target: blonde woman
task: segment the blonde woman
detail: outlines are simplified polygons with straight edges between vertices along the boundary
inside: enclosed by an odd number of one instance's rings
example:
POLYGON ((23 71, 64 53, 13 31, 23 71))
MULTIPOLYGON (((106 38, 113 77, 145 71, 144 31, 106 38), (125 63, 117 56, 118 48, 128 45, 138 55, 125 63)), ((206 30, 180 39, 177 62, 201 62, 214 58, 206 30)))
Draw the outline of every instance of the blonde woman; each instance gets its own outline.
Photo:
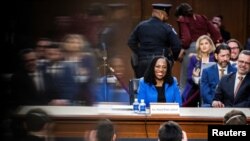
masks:
POLYGON ((187 75, 187 81, 186 85, 182 94, 183 101, 183 105, 181 106, 188 107, 195 107, 198 105, 199 105, 200 98, 199 87, 199 82, 201 74, 203 68, 207 66, 209 62, 214 62, 214 56, 215 46, 211 38, 207 35, 202 35, 197 39, 196 46, 196 53, 194 54, 190 54, 190 61, 188 66, 187 75))
POLYGON ((88 40, 83 36, 79 34, 68 34, 64 37, 62 47, 63 48, 65 69, 69 70, 70 73, 66 74, 68 75, 72 75, 73 79, 74 77, 74 82, 76 85, 74 88, 74 93, 71 97, 73 100, 73 104, 80 105, 92 105, 93 99, 92 97, 95 92, 94 86, 95 84, 97 74, 96 67, 97 69, 96 63, 96 59, 93 53, 93 51, 89 44, 88 40))

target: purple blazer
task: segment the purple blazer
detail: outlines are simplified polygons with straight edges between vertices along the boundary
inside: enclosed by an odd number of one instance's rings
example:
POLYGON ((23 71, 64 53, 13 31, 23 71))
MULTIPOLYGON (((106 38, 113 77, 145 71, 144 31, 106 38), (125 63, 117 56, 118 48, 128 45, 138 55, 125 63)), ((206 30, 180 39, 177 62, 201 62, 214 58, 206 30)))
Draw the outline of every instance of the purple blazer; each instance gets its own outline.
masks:
MULTIPOLYGON (((187 81, 186 86, 185 86, 182 94, 183 102, 186 101, 189 96, 189 93, 191 89, 194 86, 192 85, 197 85, 193 82, 192 77, 193 68, 194 69, 197 67, 201 67, 201 62, 199 59, 198 61, 195 55, 194 55, 190 57, 190 61, 188 65, 187 76, 187 81)), ((209 62, 213 62, 215 61, 214 56, 214 55, 212 52, 209 57, 209 62)))

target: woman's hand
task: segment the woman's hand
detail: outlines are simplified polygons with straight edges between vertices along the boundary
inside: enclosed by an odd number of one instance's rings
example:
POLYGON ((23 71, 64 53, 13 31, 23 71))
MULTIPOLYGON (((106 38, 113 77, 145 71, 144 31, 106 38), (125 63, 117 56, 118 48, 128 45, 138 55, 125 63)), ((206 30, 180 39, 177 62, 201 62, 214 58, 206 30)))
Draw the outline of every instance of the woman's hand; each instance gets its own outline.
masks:
POLYGON ((199 68, 195 68, 194 70, 193 68, 193 73, 192 73, 194 77, 199 77, 200 75, 200 73, 201 69, 199 68))

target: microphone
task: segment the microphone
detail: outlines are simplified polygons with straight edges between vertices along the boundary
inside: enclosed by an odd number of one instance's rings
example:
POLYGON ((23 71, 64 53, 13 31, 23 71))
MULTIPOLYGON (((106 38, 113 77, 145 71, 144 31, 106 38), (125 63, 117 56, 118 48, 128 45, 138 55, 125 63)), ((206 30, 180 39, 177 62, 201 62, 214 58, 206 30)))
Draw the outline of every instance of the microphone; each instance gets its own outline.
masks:
POLYGON ((109 41, 109 36, 111 35, 109 35, 111 31, 111 28, 109 27, 105 27, 100 34, 100 41, 101 43, 106 42, 107 42, 108 39, 109 41))
POLYGON ((106 60, 107 58, 107 48, 106 44, 107 40, 108 37, 107 37, 111 30, 111 28, 109 27, 105 27, 103 31, 101 33, 101 44, 103 51, 103 59, 106 60))
POLYGON ((116 73, 114 68, 108 65, 109 70, 110 70, 117 79, 119 83, 120 83, 122 87, 127 93, 128 94, 129 94, 129 90, 125 83, 123 82, 124 81, 119 78, 121 77, 118 77, 116 73))
POLYGON ((104 42, 100 43, 102 44, 103 52, 103 59, 106 60, 107 60, 107 54, 106 43, 104 42))
POLYGON ((107 35, 111 30, 111 28, 109 27, 105 27, 103 31, 100 33, 103 35, 107 35))
POLYGON ((115 73, 115 72, 114 68, 113 68, 109 66, 110 71, 113 73, 115 73))

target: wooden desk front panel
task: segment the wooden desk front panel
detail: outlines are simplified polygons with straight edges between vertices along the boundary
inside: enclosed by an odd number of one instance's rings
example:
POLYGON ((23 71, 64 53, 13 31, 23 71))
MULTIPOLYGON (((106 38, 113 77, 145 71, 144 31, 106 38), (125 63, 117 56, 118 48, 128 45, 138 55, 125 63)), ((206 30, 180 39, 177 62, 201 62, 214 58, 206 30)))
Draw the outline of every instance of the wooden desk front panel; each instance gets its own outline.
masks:
MULTIPOLYGON (((125 111, 113 110, 103 111, 97 111, 100 110, 96 107, 87 107, 81 106, 75 107, 53 106, 26 106, 21 108, 21 109, 18 113, 19 116, 24 116, 26 112, 33 108, 41 108, 51 113, 51 117, 56 124, 54 132, 56 136, 61 137, 83 137, 86 132, 90 130, 94 129, 97 123, 100 119, 107 118, 111 120, 114 124, 116 129, 117 136, 120 138, 157 138, 157 134, 160 124, 166 121, 171 120, 175 121, 180 124, 183 130, 185 130, 189 139, 207 139, 208 135, 207 136, 208 125, 223 124, 223 116, 233 108, 181 108, 180 111, 181 115, 148 115, 134 114, 131 110, 125 111)), ((248 119, 248 123, 250 123, 250 108, 238 108, 242 111, 247 115, 248 119)))
MULTIPOLYGON (((218 119, 190 118, 170 117, 170 118, 165 117, 165 118, 161 117, 157 118, 158 117, 143 117, 139 118, 125 117, 107 116, 115 125, 117 136, 120 138, 157 138, 157 132, 161 123, 170 120, 174 120, 180 124, 183 129, 187 132, 188 138, 193 139, 207 139, 207 133, 208 125, 217 124, 222 124, 222 119, 218 119)), ((56 123, 55 130, 55 135, 62 137, 72 136, 79 137, 83 137, 86 132, 90 130, 95 128, 97 121, 103 117, 96 116, 95 118, 80 118, 74 119, 76 118, 68 119, 55 119, 56 123)))
MULTIPOLYGON (((54 132, 56 136, 63 137, 83 137, 86 132, 92 129, 94 129, 97 123, 97 121, 57 121, 56 124, 54 132)), ((125 138, 145 138, 146 136, 145 127, 144 123, 140 122, 131 122, 117 121, 113 121, 115 125, 116 132, 118 137, 125 138)))

